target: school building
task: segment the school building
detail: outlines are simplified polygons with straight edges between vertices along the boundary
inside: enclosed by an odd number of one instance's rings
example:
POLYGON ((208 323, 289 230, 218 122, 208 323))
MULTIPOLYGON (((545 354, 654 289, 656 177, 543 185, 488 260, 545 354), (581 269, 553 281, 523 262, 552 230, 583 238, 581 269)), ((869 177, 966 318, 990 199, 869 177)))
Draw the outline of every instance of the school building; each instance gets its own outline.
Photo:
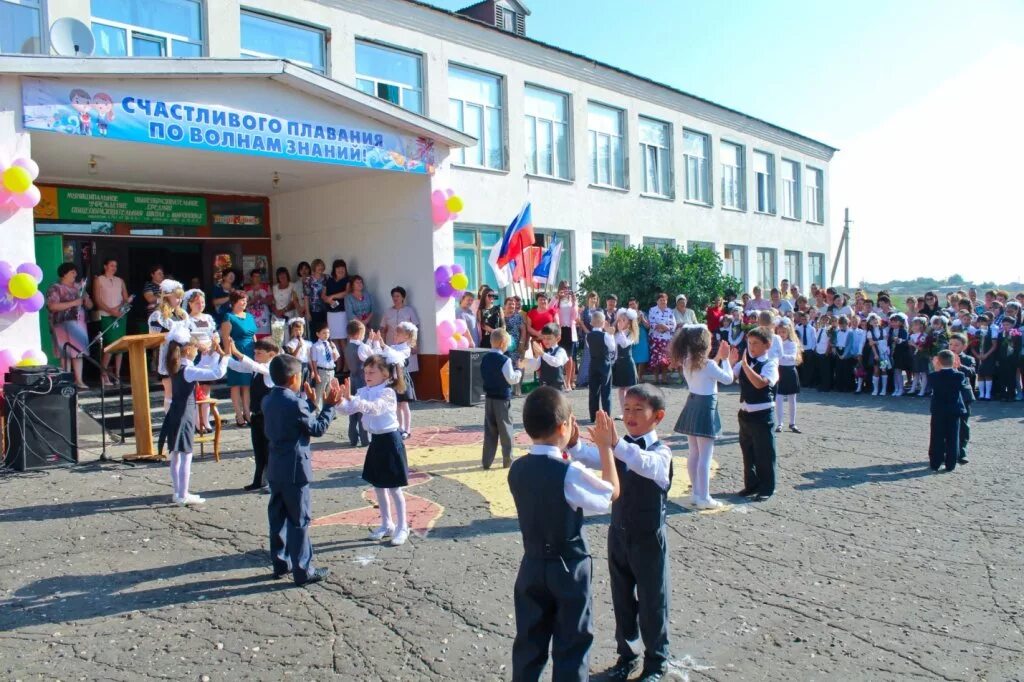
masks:
POLYGON ((0 111, 12 111, 15 133, 30 141, 43 198, 31 221, 37 260, 50 277, 60 260, 71 259, 95 273, 101 258, 115 255, 130 289, 140 292, 149 263, 158 262, 187 284, 194 276, 209 290, 218 268, 289 267, 301 260, 345 258, 385 307, 391 286, 403 285, 422 320, 421 366, 428 391, 441 364, 433 326, 453 315, 454 302, 434 297, 433 270, 440 265, 461 264, 473 287, 495 280, 486 262, 491 247, 526 200, 531 201, 539 247, 558 237, 565 243, 558 273, 571 282, 618 243, 714 248, 745 287, 774 284, 783 277, 802 286, 825 283, 829 246, 829 163, 835 148, 754 117, 529 37, 530 8, 514 0, 484 0, 455 13, 404 0, 0 0, 0 111), (92 57, 69 56, 66 44, 53 45, 50 26, 68 17, 92 29, 92 57), (452 222, 433 225, 430 194, 451 189, 463 199, 464 209, 452 222))

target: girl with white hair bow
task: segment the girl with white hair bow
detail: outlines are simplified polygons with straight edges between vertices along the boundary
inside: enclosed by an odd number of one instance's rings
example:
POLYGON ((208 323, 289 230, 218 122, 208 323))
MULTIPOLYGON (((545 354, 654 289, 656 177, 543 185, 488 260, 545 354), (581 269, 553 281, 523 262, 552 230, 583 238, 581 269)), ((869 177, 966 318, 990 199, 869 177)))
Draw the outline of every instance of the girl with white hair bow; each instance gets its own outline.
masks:
MULTIPOLYGON (((183 324, 189 330, 188 315, 182 307, 185 294, 182 284, 174 279, 164 279, 161 283, 158 304, 147 320, 150 333, 163 333, 170 332, 175 325, 183 324)), ((163 389, 163 408, 166 415, 171 401, 172 383, 166 364, 166 358, 169 341, 166 337, 158 350, 158 371, 163 389)))
POLYGON ((637 369, 631 351, 632 347, 639 339, 638 311, 620 307, 614 319, 615 333, 614 337, 618 353, 612 368, 612 384, 617 390, 620 408, 619 414, 622 414, 625 397, 627 390, 638 383, 637 369))

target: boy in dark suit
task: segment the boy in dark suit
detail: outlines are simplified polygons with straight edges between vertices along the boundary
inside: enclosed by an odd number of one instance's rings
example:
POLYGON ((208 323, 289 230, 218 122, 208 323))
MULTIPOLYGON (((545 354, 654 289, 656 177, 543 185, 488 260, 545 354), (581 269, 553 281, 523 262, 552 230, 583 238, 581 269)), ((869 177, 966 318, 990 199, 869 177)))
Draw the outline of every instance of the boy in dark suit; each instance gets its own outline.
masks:
POLYGON ((274 577, 279 579, 291 571, 296 585, 301 586, 322 581, 329 573, 329 569, 312 567, 312 549, 307 530, 312 519, 310 484, 313 478, 309 445, 310 438, 323 436, 334 417, 333 407, 341 400, 341 387, 333 379, 324 397, 324 406, 319 415, 315 413, 315 393, 308 383, 303 386, 301 382, 302 366, 297 358, 287 355, 277 355, 270 363, 269 370, 274 386, 262 402, 265 434, 269 443, 269 463, 267 476, 271 490, 268 508, 270 547, 274 577))
POLYGON ((614 425, 606 413, 599 413, 597 427, 591 432, 600 450, 602 474, 600 478, 578 463, 570 463, 564 450, 578 439, 578 430, 567 399, 560 390, 542 385, 529 394, 523 405, 523 427, 534 443, 528 455, 513 461, 508 478, 522 534, 524 553, 514 586, 516 635, 513 646, 512 682, 534 682, 540 679, 547 662, 549 648, 554 640, 552 655, 553 679, 559 682, 582 682, 589 679, 589 652, 593 639, 592 623, 591 558, 582 526, 584 513, 605 513, 618 494, 619 483, 613 456, 614 425))
POLYGON ((533 358, 526 361, 525 368, 527 372, 538 372, 538 381, 540 385, 553 387, 559 390, 564 389, 565 377, 564 365, 569 361, 566 351, 558 345, 561 334, 561 329, 556 323, 549 323, 542 328, 540 335, 540 343, 533 341, 531 345, 533 358))
POLYGON ((522 359, 516 364, 505 354, 511 339, 505 330, 500 328, 490 332, 491 351, 486 354, 481 361, 481 376, 486 397, 485 402, 485 423, 482 456, 482 468, 489 469, 493 463, 499 441, 502 449, 502 468, 510 467, 514 435, 510 411, 513 386, 518 385, 522 377, 520 369, 523 365, 522 359))
POLYGON ((959 357, 949 350, 945 349, 937 354, 933 362, 934 370, 928 377, 928 385, 932 391, 930 410, 931 416, 929 451, 930 468, 937 472, 943 463, 948 473, 955 469, 960 450, 960 423, 966 411, 963 392, 971 390, 966 376, 957 370, 959 357))
POLYGON ((585 336, 586 345, 590 355, 590 373, 588 385, 589 415, 592 423, 596 422, 596 414, 599 408, 611 413, 610 397, 611 393, 611 372, 616 356, 616 345, 613 336, 605 330, 605 314, 598 311, 592 314, 591 319, 592 330, 585 336))
POLYGON ((969 385, 968 390, 963 392, 964 412, 960 417, 959 436, 959 449, 958 464, 968 464, 967 454, 970 437, 970 430, 969 421, 971 406, 975 399, 974 390, 977 375, 975 358, 968 354, 966 350, 968 344, 966 336, 962 333, 952 334, 949 343, 949 349, 957 357, 959 364, 958 370, 966 377, 969 385))

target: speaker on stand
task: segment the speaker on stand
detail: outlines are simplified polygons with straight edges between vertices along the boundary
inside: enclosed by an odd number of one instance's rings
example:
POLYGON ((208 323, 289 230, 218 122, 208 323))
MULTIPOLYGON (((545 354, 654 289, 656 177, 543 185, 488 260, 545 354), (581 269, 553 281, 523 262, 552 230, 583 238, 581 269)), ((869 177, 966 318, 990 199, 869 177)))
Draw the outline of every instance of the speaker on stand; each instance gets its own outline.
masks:
POLYGON ((475 348, 464 350, 451 350, 449 356, 449 402, 454 405, 469 406, 480 404, 484 399, 484 391, 481 370, 481 362, 484 355, 490 351, 486 349, 475 348))
POLYGON ((77 391, 72 374, 50 366, 38 367, 14 368, 5 375, 5 465, 19 471, 63 464, 76 464, 79 458, 78 447, 77 391))

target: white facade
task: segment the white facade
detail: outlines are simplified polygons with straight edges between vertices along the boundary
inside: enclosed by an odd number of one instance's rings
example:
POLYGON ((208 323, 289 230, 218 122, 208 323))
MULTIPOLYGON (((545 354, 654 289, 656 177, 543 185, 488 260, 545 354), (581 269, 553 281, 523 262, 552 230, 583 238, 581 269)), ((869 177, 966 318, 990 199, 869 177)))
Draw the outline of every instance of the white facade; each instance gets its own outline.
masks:
MULTIPOLYGON (((411 100, 423 115, 459 128, 449 99, 458 95, 448 75, 452 65, 499 77, 500 95, 496 115, 500 123, 500 145, 491 155, 501 160, 497 169, 453 164, 449 183, 463 197, 466 207, 455 226, 456 261, 474 258, 485 275, 486 255, 472 250, 486 247, 529 198, 537 232, 556 231, 567 237, 569 265, 562 268, 574 279, 593 262, 594 246, 673 242, 679 245, 712 245, 722 256, 736 260, 726 268, 743 279, 745 287, 776 282, 785 276, 806 288, 813 278, 823 281, 829 253, 829 164, 834 148, 731 110, 574 55, 408 0, 251 0, 243 5, 235 0, 196 0, 203 57, 238 58, 240 54, 291 57, 322 44, 322 55, 304 60, 338 82, 357 85, 356 44, 364 40, 418 55, 420 89, 411 100), (543 177, 527 174, 526 89, 529 84, 567 96, 568 179, 543 177), (621 111, 622 188, 592 186, 588 110, 593 103, 621 111), (272 54, 273 46, 243 45, 242 18, 261 14, 270 21, 295 21, 319 31, 289 44, 296 54, 272 54), (645 193, 640 120, 667 123, 667 143, 658 160, 671 162, 668 189, 660 186, 661 196, 645 193), (708 203, 688 201, 683 129, 707 135, 708 203), (759 166, 766 153, 773 169, 772 197, 762 200, 775 213, 757 212, 759 166), (795 203, 784 194, 783 172, 795 176, 795 203), (739 186, 723 186, 725 177, 738 178, 739 186), (816 178, 820 189, 809 192, 808 178, 816 178)), ((73 16, 87 23, 120 26, 109 18, 91 16, 88 0, 49 0, 41 6, 47 26, 60 16, 73 16)), ((167 53, 193 48, 174 42, 174 27, 166 27, 167 53)), ((143 25, 134 36, 140 38, 161 32, 143 25)), ((150 49, 153 43, 142 40, 135 49, 150 49)), ((276 225, 287 231, 278 209, 276 225)))

